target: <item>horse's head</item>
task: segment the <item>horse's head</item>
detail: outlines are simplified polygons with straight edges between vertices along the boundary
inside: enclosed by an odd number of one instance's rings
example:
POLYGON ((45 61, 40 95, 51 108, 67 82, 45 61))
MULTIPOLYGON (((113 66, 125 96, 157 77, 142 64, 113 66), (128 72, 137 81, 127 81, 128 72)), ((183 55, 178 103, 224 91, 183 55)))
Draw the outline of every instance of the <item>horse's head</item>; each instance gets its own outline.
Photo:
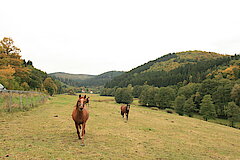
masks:
POLYGON ((76 105, 77 109, 79 109, 79 111, 82 111, 85 106, 86 100, 86 94, 83 98, 80 94, 79 97, 79 98, 76 105))
POLYGON ((126 110, 130 110, 130 105, 128 104, 127 103, 126 110))

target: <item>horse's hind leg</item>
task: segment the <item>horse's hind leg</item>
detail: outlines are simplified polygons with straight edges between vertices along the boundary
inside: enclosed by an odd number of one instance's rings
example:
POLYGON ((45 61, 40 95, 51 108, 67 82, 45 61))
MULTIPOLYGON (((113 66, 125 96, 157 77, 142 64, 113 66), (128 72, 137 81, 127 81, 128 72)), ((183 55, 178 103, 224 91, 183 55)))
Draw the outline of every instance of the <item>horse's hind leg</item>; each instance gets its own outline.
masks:
POLYGON ((76 122, 75 124, 76 130, 77 130, 78 138, 81 139, 79 130, 79 126, 76 122))

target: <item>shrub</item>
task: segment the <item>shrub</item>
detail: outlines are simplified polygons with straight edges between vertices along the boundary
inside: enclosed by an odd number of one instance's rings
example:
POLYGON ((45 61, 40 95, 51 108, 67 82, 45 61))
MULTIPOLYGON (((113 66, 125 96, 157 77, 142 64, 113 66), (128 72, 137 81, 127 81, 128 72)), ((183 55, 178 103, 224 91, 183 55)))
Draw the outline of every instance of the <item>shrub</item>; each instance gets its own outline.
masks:
POLYGON ((133 98, 131 90, 127 88, 118 88, 115 93, 115 101, 118 103, 122 103, 129 104, 133 102, 133 98))

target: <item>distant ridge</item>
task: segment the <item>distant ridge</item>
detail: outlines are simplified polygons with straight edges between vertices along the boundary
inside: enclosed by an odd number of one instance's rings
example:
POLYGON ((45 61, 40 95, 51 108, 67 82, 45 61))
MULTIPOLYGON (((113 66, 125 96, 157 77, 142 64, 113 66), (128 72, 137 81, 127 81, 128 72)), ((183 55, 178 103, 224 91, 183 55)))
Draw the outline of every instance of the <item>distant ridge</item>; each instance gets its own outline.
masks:
POLYGON ((74 74, 62 72, 56 72, 48 74, 49 75, 53 77, 53 76, 61 78, 67 78, 73 80, 83 80, 91 78, 95 76, 96 75, 82 74, 74 74))
POLYGON ((73 86, 78 86, 76 87, 83 86, 89 86, 87 87, 95 86, 101 86, 105 85, 105 83, 111 80, 115 77, 120 75, 125 72, 122 71, 108 71, 110 72, 106 72, 99 75, 78 74, 73 74, 62 72, 58 72, 47 74, 53 78, 58 80, 66 84, 73 86))

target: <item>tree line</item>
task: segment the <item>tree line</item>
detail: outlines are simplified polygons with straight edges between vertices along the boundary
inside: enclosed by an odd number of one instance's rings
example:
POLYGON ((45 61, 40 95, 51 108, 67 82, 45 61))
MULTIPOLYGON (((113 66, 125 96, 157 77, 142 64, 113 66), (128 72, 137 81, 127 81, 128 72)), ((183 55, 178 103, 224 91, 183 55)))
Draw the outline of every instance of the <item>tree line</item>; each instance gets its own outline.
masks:
POLYGON ((120 88, 117 87, 113 88, 104 88, 101 92, 101 96, 115 96, 116 102, 121 103, 130 103, 133 101, 133 97, 138 98, 141 105, 149 107, 157 107, 163 109, 169 108, 173 110, 180 115, 186 115, 191 117, 195 114, 201 114, 206 121, 210 119, 218 118, 227 119, 231 122, 231 126, 234 126, 234 123, 240 121, 240 79, 234 81, 227 79, 216 80, 214 79, 207 79, 202 81, 202 83, 194 83, 185 81, 176 85, 166 86, 168 87, 159 87, 151 86, 147 84, 134 86, 130 85, 126 87, 120 88))

